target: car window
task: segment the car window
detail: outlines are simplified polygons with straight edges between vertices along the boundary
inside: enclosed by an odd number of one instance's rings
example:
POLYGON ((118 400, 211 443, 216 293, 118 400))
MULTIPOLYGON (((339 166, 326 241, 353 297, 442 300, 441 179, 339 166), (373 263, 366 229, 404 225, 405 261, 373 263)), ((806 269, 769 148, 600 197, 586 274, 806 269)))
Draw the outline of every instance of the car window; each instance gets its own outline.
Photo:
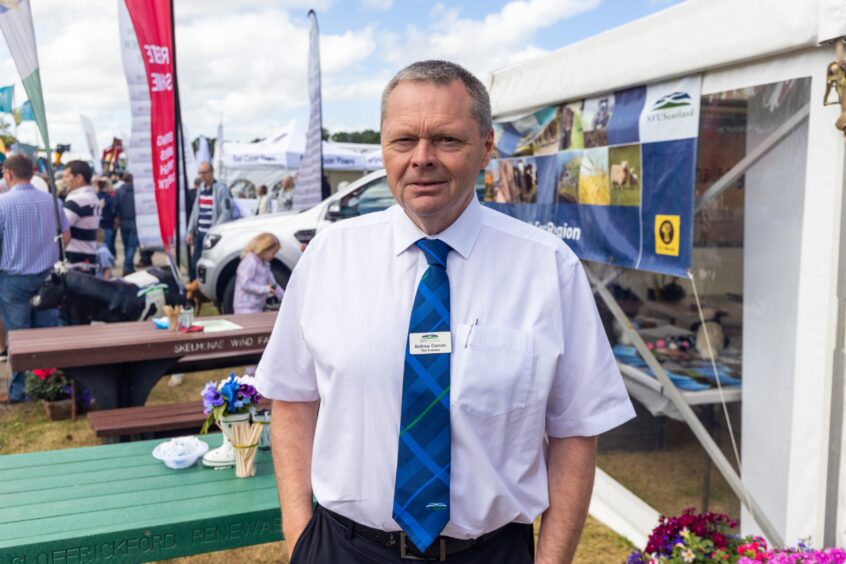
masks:
POLYGON ((390 191, 387 182, 386 177, 382 177, 352 192, 340 200, 340 215, 342 219, 384 210, 395 203, 393 196, 390 191))

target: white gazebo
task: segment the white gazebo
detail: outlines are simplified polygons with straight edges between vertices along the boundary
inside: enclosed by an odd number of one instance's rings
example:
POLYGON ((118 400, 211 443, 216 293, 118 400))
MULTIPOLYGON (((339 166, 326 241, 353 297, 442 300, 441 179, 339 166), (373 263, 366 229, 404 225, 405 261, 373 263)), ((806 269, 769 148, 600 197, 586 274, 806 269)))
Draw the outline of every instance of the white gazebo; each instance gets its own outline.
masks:
MULTIPOLYGON (((813 544, 846 546, 846 466, 843 462, 844 412, 844 335, 846 331, 846 227, 844 219, 844 133, 833 127, 841 107, 823 105, 827 67, 835 58, 834 42, 846 35, 846 3, 841 0, 691 0, 679 5, 532 60, 493 72, 489 85, 496 120, 512 119, 548 106, 681 77, 701 76, 702 107, 698 158, 722 163, 711 171, 699 162, 695 219, 699 243, 694 243, 692 272, 702 294, 740 296, 739 332, 742 343, 742 463, 739 479, 725 460, 714 460, 744 504, 740 524, 744 533, 769 532, 771 539, 791 544, 810 536, 813 544), (705 135, 712 118, 715 136, 705 135)), ((680 400, 671 391, 666 395, 674 404, 680 400)), ((608 497, 599 493, 608 514, 608 497)), ((708 439, 697 435, 708 450, 708 439)))

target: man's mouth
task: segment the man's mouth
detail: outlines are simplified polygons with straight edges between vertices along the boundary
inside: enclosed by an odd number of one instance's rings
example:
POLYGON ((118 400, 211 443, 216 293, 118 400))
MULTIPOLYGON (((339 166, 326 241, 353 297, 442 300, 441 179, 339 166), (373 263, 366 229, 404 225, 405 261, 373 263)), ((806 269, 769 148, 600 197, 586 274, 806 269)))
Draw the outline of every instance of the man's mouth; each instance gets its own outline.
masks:
POLYGON ((440 188, 446 185, 448 183, 446 181, 438 180, 418 180, 420 181, 408 182, 407 187, 417 190, 421 190, 434 189, 440 188))

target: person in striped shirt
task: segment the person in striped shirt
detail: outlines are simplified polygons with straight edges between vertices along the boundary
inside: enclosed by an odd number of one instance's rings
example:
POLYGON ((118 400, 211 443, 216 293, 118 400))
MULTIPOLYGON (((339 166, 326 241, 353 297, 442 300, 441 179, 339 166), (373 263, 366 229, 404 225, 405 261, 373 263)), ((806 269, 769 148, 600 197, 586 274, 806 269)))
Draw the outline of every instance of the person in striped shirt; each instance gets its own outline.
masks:
POLYGON ((66 164, 63 173, 63 179, 68 194, 65 201, 65 212, 70 225, 71 238, 66 248, 66 257, 71 264, 86 264, 95 270, 97 263, 97 231, 100 225, 101 205, 94 189, 91 185, 92 169, 85 161, 75 160, 66 164))
POLYGON ((196 192, 195 200, 187 227, 186 242, 189 246, 193 245, 189 270, 189 280, 196 280, 196 266, 202 255, 203 243, 206 234, 212 226, 232 220, 237 216, 234 210, 235 204, 227 187, 215 179, 213 166, 208 162, 201 162, 198 167, 198 174, 202 182, 201 186, 196 192))

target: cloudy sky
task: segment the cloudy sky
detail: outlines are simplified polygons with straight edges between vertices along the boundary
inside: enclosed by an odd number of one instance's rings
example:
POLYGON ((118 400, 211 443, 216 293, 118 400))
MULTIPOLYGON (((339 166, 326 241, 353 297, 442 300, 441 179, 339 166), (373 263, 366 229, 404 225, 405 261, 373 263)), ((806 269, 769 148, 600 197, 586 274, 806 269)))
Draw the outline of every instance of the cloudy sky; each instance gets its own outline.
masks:
MULTIPOLYGON (((308 9, 315 8, 320 23, 324 126, 331 131, 379 128, 378 100, 381 89, 393 73, 412 61, 425 58, 443 58, 462 63, 484 81, 491 70, 544 53, 676 4, 681 0, 506 0, 433 2, 426 0, 176 0, 177 60, 184 119, 189 135, 214 135, 222 114, 226 140, 250 140, 294 119, 305 125, 308 115, 307 85, 308 9)), ((79 114, 90 116, 96 128, 101 150, 114 136, 127 136, 131 129, 129 103, 118 44, 117 0, 31 0, 51 139, 55 143, 71 143, 74 153, 86 151, 79 114)), ((22 103, 24 94, 5 43, 0 40, 0 86, 16 83, 16 104, 22 103)), ((25 122, 19 129, 19 137, 26 142, 35 142, 35 125, 25 122)))

